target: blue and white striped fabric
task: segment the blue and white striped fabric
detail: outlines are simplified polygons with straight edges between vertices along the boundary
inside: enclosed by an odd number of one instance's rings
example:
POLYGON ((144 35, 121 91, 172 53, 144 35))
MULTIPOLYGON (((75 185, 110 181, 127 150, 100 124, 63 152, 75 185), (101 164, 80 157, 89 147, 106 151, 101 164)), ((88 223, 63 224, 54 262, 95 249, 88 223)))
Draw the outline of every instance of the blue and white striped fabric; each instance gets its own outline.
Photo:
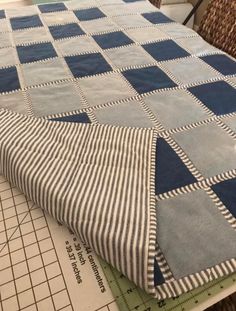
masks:
POLYGON ((2 110, 0 114, 0 128, 1 132, 0 143, 0 160, 3 173, 10 182, 15 185, 34 202, 48 212, 58 221, 68 227, 105 259, 138 284, 145 284, 147 291, 146 278, 150 264, 148 254, 155 251, 155 198, 154 179, 150 184, 151 176, 155 166, 155 157, 153 157, 155 146, 154 131, 146 129, 129 129, 107 125, 95 125, 55 122, 34 118, 2 110))
POLYGON ((95 251, 144 289, 160 299, 176 296, 236 270, 236 195, 236 63, 233 58, 206 43, 193 31, 172 21, 145 0, 78 0, 62 3, 54 3, 0 11, 0 109, 0 147, 1 165, 4 175, 40 206, 69 227, 93 247, 95 251))

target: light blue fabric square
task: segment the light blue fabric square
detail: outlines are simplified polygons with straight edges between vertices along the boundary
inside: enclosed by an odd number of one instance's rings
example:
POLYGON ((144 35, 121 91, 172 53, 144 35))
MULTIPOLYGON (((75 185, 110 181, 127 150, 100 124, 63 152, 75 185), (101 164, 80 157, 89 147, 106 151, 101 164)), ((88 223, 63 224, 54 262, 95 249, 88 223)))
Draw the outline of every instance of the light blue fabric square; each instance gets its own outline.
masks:
POLYGON ((133 100, 133 101, 126 103, 122 103, 117 105, 113 105, 112 107, 103 108, 95 111, 94 113, 98 121, 103 124, 108 124, 120 126, 139 127, 143 127, 147 128, 155 126, 154 125, 149 118, 140 105, 141 104, 137 101, 133 100))
POLYGON ((65 112, 76 110, 82 108, 81 100, 78 94, 74 85, 70 82, 64 82, 59 84, 46 86, 45 87, 35 88, 29 90, 29 96, 32 103, 33 109, 34 114, 39 117, 65 112))
POLYGON ((157 203, 157 234, 160 248, 165 255, 167 261, 175 278, 180 278, 210 267, 236 256, 236 242, 235 244, 236 235, 235 231, 227 221, 207 194, 202 190, 198 190, 191 193, 179 195, 175 197, 161 201, 157 203))
POLYGON ((209 177, 225 172, 229 170, 235 169, 236 165, 236 142, 225 130, 220 127, 214 122, 203 125, 189 130, 173 134, 174 138, 177 142, 183 149, 193 163, 200 171, 205 177, 209 177))

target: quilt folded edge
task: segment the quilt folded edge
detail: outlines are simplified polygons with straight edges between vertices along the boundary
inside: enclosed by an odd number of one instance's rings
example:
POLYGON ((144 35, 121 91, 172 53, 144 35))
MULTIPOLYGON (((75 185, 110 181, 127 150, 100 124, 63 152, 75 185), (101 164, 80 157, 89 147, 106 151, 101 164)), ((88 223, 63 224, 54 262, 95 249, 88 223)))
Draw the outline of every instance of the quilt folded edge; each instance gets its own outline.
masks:
POLYGON ((155 156, 157 132, 153 129, 119 127, 107 125, 54 122, 24 115, 0 108, 0 170, 9 182, 18 188, 31 200, 73 231, 99 255, 140 287, 155 297, 156 293, 154 282, 154 261, 156 246, 156 231, 155 182, 155 156))

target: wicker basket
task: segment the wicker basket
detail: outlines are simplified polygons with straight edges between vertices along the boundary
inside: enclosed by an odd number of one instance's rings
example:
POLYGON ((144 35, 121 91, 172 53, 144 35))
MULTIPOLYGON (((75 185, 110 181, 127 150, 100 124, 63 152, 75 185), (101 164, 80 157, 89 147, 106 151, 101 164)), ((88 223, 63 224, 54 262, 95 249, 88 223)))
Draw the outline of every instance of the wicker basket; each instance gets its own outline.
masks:
POLYGON ((211 0, 204 15, 201 23, 199 29, 199 34, 207 41, 211 44, 220 49, 228 53, 236 58, 236 0, 211 0))
POLYGON ((160 8, 161 2, 161 0, 149 0, 152 4, 158 8, 160 8))

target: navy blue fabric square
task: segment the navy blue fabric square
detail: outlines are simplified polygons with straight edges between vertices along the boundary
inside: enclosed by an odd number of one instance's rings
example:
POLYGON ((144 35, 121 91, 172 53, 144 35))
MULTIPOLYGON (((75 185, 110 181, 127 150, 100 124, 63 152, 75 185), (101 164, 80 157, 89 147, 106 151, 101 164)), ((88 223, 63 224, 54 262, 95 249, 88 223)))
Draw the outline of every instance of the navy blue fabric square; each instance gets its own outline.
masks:
POLYGON ((1 69, 0 70, 0 91, 1 93, 15 90, 20 89, 20 85, 16 68, 15 66, 7 68, 1 69))
POLYGON ((152 23, 154 24, 169 23, 174 21, 172 20, 165 15, 160 12, 152 12, 150 13, 146 13, 142 14, 144 18, 145 18, 152 23))
POLYGON ((38 6, 41 12, 44 13, 54 12, 67 10, 67 7, 63 4, 65 3, 55 3, 51 4, 43 4, 38 6))
POLYGON ((155 185, 155 193, 158 194, 164 193, 187 185, 196 182, 195 178, 188 169, 176 153, 170 146, 163 138, 158 138, 156 146, 156 162, 155 185))
POLYGON ((139 69, 133 69, 125 71, 122 73, 125 77, 135 89, 140 94, 158 89, 165 88, 175 87, 176 85, 161 69, 155 66, 139 69))
POLYGON ((44 59, 55 57, 57 56, 56 52, 53 47, 51 43, 41 43, 39 44, 35 44, 27 46, 17 46, 17 50, 19 58, 21 63, 28 63, 41 60, 44 59))
POLYGON ((0 19, 6 18, 5 13, 5 11, 4 10, 0 10, 0 19))
POLYGON ((201 59, 218 71, 224 75, 231 75, 236 74, 236 61, 233 60, 228 57, 229 56, 224 55, 220 54, 222 55, 211 55, 200 57, 201 59))
POLYGON ((84 32, 80 27, 79 25, 75 23, 71 23, 71 24, 60 25, 56 26, 50 26, 49 29, 54 39, 58 39, 63 38, 76 36, 83 35, 84 33, 84 32))
POLYGON ((101 11, 97 8, 91 8, 89 9, 78 10, 74 11, 74 12, 77 18, 81 21, 85 21, 92 20, 105 17, 107 16, 101 11))
POLYGON ((213 190, 217 195, 222 202, 234 217, 236 217, 236 178, 235 178, 228 180, 220 182, 221 183, 216 184, 211 187, 213 190))
POLYGON ((201 101, 205 105, 212 111, 217 115, 222 115, 230 113, 236 112, 236 90, 231 86, 227 83, 223 81, 216 81, 218 82, 209 83, 189 88, 189 91, 201 101))
POLYGON ((81 114, 70 115, 72 116, 67 116, 51 119, 53 121, 71 122, 76 123, 91 123, 91 122, 87 114, 85 113, 79 113, 81 114))
POLYGON ((10 20, 11 26, 13 30, 15 30, 27 28, 38 27, 43 26, 43 25, 38 15, 31 15, 33 16, 28 16, 12 18, 10 20))
POLYGON ((74 77, 83 77, 102 73, 113 70, 100 53, 95 53, 91 54, 81 55, 65 57, 65 59, 74 77))
POLYGON ((114 32, 100 35, 94 35, 93 37, 94 39, 102 49, 114 48, 117 47, 127 45, 133 43, 133 41, 121 31, 116 31, 118 32, 114 32))
POLYGON ((188 52, 183 49, 173 41, 171 40, 168 40, 164 41, 153 43, 143 45, 143 47, 155 60, 159 61, 163 61, 170 60, 178 58, 185 57, 190 55, 188 52))

